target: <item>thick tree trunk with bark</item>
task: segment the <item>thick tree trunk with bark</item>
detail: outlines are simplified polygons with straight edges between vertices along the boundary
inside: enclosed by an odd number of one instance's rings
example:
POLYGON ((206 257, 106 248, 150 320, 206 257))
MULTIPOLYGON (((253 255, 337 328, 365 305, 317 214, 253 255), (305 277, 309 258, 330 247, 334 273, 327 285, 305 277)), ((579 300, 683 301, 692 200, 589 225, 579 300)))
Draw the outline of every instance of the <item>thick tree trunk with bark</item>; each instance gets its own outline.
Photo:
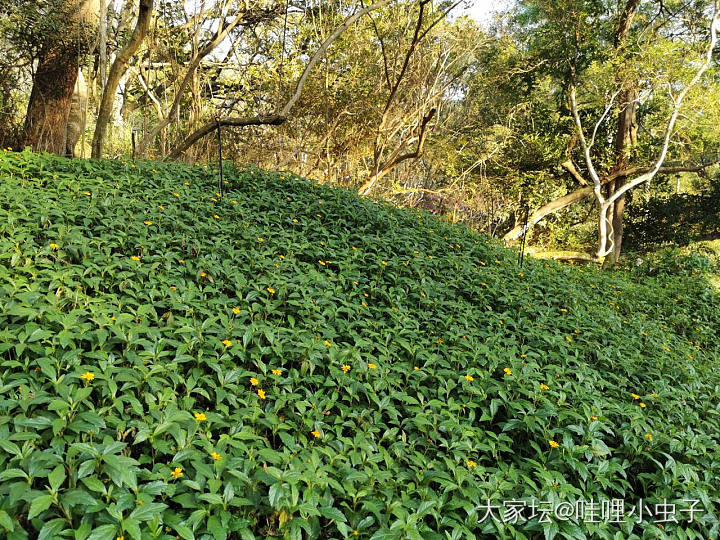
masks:
POLYGON ((67 26, 46 37, 47 41, 41 49, 25 120, 22 138, 23 145, 32 147, 36 151, 44 151, 64 155, 67 151, 67 124, 79 69, 80 57, 86 45, 86 25, 92 26, 91 20, 97 15, 98 6, 97 0, 68 0, 64 6, 68 14, 67 26))
POLYGON ((24 146, 30 146, 35 151, 43 151, 62 155, 66 153, 67 124, 74 90, 78 74, 78 47, 75 43, 59 40, 48 43, 41 53, 26 114, 23 139, 24 146))
MULTIPOLYGON (((638 128, 637 121, 637 90, 632 87, 623 90, 620 94, 620 109, 618 115, 615 143, 615 150, 616 162, 613 168, 614 172, 625 170, 629 168, 633 158, 633 154, 637 144, 637 132, 638 128)), ((624 195, 612 204, 609 213, 610 222, 608 244, 613 246, 613 250, 610 256, 610 260, 613 264, 618 261, 621 253, 624 229, 624 212, 626 204, 626 196, 624 195)), ((619 177, 608 185, 607 197, 610 197, 625 184, 625 177, 619 177)))
MULTIPOLYGON (((619 69, 616 81, 621 89, 618 98, 619 108, 614 146, 615 160, 612 172, 622 171, 629 168, 634 150, 637 145, 637 92, 634 81, 625 81, 619 69)), ((612 247, 609 262, 616 263, 620 256, 624 229, 623 220, 627 197, 623 195, 609 206, 607 212, 607 226, 605 244, 612 247)), ((619 56, 626 56, 626 46, 631 26, 640 4, 640 0, 627 0, 626 4, 616 27, 614 46, 619 56)), ((619 177, 607 185, 606 198, 610 199, 625 183, 625 177, 619 177)))

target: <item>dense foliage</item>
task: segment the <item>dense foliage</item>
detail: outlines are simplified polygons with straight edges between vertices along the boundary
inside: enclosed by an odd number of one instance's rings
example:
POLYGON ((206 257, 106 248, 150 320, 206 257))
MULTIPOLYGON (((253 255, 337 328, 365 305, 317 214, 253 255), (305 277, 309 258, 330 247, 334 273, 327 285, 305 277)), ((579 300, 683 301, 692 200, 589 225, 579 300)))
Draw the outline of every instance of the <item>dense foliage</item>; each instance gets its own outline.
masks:
POLYGON ((628 215, 628 244, 635 249, 650 249, 662 244, 686 245, 692 242, 720 237, 720 182, 716 181, 703 193, 683 193, 667 194, 635 203, 628 215))
POLYGON ((229 171, 225 196, 217 197, 215 175, 209 167, 125 161, 73 161, 25 152, 0 154, 0 485, 0 531, 8 539, 243 538, 275 536, 321 538, 553 538, 702 538, 719 532, 713 503, 720 495, 718 333, 720 299, 699 274, 687 280, 665 275, 638 280, 625 275, 531 260, 519 271, 515 254, 462 227, 451 226, 431 216, 377 204, 295 177, 248 168, 229 171), (515 501, 575 501, 626 500, 626 523, 569 521, 505 523, 484 517, 483 505, 515 501), (679 522, 654 523, 648 513, 627 515, 640 502, 653 512, 664 499, 685 510, 696 499, 702 512, 675 514, 679 522))

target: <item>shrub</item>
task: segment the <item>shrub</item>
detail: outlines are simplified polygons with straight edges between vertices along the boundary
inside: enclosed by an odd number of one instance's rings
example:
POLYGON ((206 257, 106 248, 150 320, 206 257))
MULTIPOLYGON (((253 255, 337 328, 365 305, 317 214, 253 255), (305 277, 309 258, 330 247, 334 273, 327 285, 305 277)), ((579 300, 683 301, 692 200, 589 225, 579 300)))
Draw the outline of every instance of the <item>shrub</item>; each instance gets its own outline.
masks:
POLYGON ((442 538, 581 538, 698 537, 718 534, 713 501, 719 497, 718 298, 699 278, 690 283, 666 275, 640 280, 624 275, 531 260, 518 272, 516 255, 485 238, 428 216, 362 200, 350 192, 322 187, 302 179, 246 168, 228 171, 227 194, 217 197, 213 171, 203 166, 117 161, 71 161, 40 154, 0 154, 0 453, 0 530, 6 538, 144 539, 289 537, 442 538), (516 524, 485 518, 485 505, 551 503, 625 499, 625 523, 530 519, 516 524), (646 511, 640 520, 638 502, 654 512, 664 501, 686 511, 696 499, 702 512, 675 514, 679 522, 654 524, 646 511))

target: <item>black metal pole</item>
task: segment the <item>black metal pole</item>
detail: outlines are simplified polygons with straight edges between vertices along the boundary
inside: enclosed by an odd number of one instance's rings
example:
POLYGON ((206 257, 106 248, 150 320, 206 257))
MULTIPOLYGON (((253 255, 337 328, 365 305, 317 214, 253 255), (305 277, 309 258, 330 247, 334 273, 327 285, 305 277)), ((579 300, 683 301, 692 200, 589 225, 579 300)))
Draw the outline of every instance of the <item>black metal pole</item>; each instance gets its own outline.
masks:
POLYGON ((218 156, 219 160, 219 168, 218 191, 221 197, 223 194, 223 165, 222 148, 221 129, 221 125, 219 116, 216 113, 215 117, 217 129, 218 156))
POLYGON ((524 255, 526 240, 528 217, 529 219, 529 207, 525 205, 525 216, 523 228, 523 232, 521 244, 520 259, 520 268, 522 268, 524 260, 524 255))

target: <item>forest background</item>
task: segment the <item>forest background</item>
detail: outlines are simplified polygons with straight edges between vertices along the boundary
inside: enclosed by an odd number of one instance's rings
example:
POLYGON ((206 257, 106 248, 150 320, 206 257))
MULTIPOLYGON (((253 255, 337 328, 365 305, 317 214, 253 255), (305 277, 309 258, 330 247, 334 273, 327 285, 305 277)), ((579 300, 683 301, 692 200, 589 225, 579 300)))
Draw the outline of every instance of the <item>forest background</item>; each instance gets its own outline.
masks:
POLYGON ((240 163, 295 173, 409 207, 422 208, 514 243, 526 232, 532 251, 550 251, 550 256, 610 262, 618 260, 624 247, 638 252, 720 238, 720 107, 717 34, 720 29, 717 2, 702 0, 518 0, 491 17, 471 17, 481 5, 463 1, 403 0, 370 2, 341 0, 223 0, 114 2, 110 0, 2 0, 0 11, 0 142, 3 148, 24 148, 83 157, 120 157, 208 162, 217 160, 217 128, 222 127, 224 157, 240 163))

